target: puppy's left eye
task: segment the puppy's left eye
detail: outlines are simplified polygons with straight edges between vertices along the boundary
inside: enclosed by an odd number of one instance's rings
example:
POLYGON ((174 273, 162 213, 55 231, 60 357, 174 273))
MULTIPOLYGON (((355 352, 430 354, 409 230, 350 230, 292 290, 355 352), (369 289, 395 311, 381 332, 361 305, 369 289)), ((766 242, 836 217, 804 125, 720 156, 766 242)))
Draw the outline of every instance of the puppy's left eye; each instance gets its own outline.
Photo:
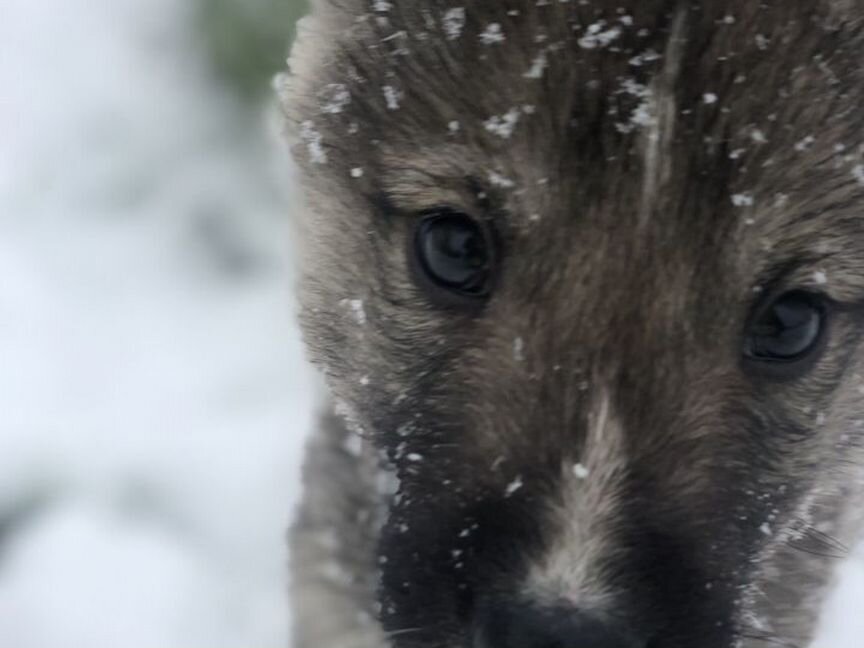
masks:
POLYGON ((480 298, 488 296, 490 287, 493 257, 492 241, 486 226, 464 213, 446 210, 427 214, 418 224, 415 234, 413 251, 421 273, 437 288, 459 297, 480 298))
POLYGON ((824 327, 825 305, 820 297, 808 293, 795 291, 782 295, 766 307, 751 324, 747 332, 746 353, 750 359, 775 362, 794 362, 805 358, 817 348, 824 327))

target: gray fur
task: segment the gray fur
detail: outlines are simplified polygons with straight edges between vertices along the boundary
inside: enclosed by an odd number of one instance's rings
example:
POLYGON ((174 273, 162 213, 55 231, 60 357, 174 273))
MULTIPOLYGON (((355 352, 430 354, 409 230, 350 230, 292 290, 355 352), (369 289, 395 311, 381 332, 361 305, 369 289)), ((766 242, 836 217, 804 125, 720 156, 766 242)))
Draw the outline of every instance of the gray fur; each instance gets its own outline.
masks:
POLYGON ((642 0, 628 7, 606 0, 556 1, 320 0, 302 27, 283 94, 308 206, 299 226, 303 251, 300 297, 306 342, 350 428, 328 413, 310 449, 304 502, 292 535, 296 648, 470 648, 471 625, 459 616, 465 591, 479 610, 489 597, 514 595, 571 600, 612 618, 624 614, 661 636, 660 648, 704 648, 807 644, 838 553, 859 534, 856 510, 862 482, 864 240, 864 2, 857 0, 704 1, 642 0), (478 313, 442 308, 414 281, 407 254, 416 214, 443 204, 485 215, 499 227, 505 252, 494 294, 478 313), (759 296, 780 287, 823 291, 838 304, 825 352, 805 376, 785 381, 755 375, 740 364, 741 334, 759 296), (654 545, 670 554, 668 575, 650 571, 654 545), (680 595, 659 596, 664 584, 679 583, 680 595), (393 498, 386 475, 392 467, 399 490, 393 498), (587 478, 573 478, 575 464, 590 470, 587 478))

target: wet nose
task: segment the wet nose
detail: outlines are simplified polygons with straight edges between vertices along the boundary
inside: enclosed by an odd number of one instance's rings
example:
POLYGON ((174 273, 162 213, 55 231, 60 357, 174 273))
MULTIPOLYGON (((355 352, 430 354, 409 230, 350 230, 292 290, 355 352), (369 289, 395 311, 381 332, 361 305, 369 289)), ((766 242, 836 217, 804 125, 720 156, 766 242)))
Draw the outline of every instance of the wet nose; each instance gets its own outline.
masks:
POLYGON ((645 648, 647 642, 639 640, 618 624, 604 622, 595 617, 564 606, 545 608, 528 605, 507 605, 488 608, 480 615, 473 648, 645 648))

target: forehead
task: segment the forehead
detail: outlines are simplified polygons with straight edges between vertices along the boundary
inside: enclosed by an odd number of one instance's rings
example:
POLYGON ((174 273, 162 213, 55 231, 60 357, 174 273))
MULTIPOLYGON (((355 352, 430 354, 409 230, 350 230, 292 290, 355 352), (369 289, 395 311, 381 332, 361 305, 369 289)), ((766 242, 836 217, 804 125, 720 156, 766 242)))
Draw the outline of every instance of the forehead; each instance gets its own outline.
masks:
POLYGON ((644 111, 658 77, 663 77, 675 94, 679 110, 696 113, 704 119, 700 133, 729 122, 733 107, 738 118, 800 119, 815 127, 840 106, 811 105, 801 112, 805 98, 851 99, 860 94, 860 29, 864 8, 840 10, 838 1, 770 2, 710 1, 670 10, 668 2, 645 0, 629 7, 607 0, 513 0, 492 3, 476 0, 460 3, 437 0, 398 2, 349 0, 335 7, 324 1, 299 49, 319 51, 300 82, 306 116, 346 114, 358 126, 387 126, 387 132, 447 129, 456 121, 469 130, 477 128, 476 116, 490 135, 509 140, 531 109, 560 129, 581 121, 625 134, 651 121, 644 111), (700 102, 715 108, 697 110, 700 102))
POLYGON ((636 219, 662 213, 704 212, 697 222, 714 228, 716 221, 752 224, 770 231, 784 229, 793 214, 823 221, 852 204, 864 185, 861 34, 863 9, 855 2, 704 2, 669 11, 669 3, 647 0, 628 6, 605 0, 428 2, 367 2, 319 11, 299 49, 322 51, 297 76, 293 100, 302 143, 300 158, 317 176, 344 182, 363 173, 367 190, 392 194, 412 209, 462 195, 468 186, 533 201, 538 209, 603 201, 609 212, 617 200, 636 219))

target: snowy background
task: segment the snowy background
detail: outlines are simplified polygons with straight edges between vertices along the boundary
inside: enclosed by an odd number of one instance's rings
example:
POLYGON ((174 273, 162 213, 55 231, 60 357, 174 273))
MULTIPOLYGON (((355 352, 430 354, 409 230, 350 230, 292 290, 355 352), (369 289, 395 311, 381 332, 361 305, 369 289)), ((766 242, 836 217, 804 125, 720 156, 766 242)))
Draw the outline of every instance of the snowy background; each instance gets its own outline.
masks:
MULTIPOLYGON (((268 648, 286 645, 284 530, 297 494, 299 449, 309 425, 314 380, 304 364, 292 313, 287 189, 290 169, 277 136, 276 117, 256 61, 233 57, 231 47, 256 32, 249 0, 226 3, 177 0, 0 0, 0 648, 268 648), (246 33, 224 34, 223 22, 245 24, 246 33), (246 87, 248 77, 261 80, 261 89, 246 87)), ((291 25, 286 20, 273 53, 277 65, 283 60, 291 25)))
MULTIPOLYGON (((280 64, 300 3, 291 0, 0 0, 0 648, 275 648, 287 644, 284 529, 297 496, 299 449, 309 428, 316 384, 305 364, 292 317, 289 233, 290 173, 266 79, 280 64)), ((826 621, 822 648, 862 646, 864 619, 855 611, 864 597, 864 570, 853 564, 826 621)))

